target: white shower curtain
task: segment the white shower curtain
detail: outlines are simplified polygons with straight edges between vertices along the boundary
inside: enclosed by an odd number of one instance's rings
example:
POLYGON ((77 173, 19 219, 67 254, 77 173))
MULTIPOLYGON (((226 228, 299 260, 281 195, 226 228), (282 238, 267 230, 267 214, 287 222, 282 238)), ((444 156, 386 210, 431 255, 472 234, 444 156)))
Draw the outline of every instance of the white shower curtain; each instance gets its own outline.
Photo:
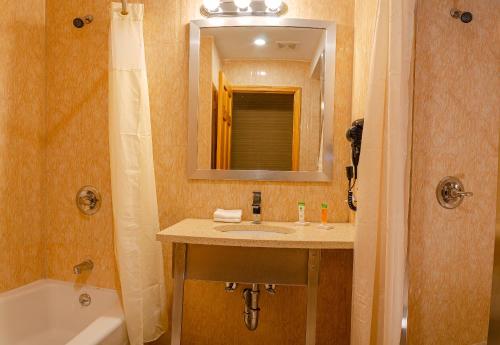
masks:
POLYGON ((120 15, 121 3, 112 3, 111 10, 109 83, 109 137, 113 210, 115 234, 115 252, 118 266, 125 317, 131 345, 139 345, 156 339, 166 330, 166 314, 165 291, 161 245, 155 239, 155 235, 159 230, 159 224, 153 160, 149 101, 143 38, 143 4, 128 4, 129 15, 120 15))
POLYGON ((378 6, 370 65, 367 102, 362 146, 359 169, 358 202, 358 211, 356 217, 356 236, 354 248, 354 267, 351 336, 351 345, 396 345, 400 343, 400 339, 404 299, 403 294, 406 257, 406 240, 408 226, 411 112, 411 99, 412 89, 411 64, 413 52, 414 32, 414 0, 377 0, 378 6))

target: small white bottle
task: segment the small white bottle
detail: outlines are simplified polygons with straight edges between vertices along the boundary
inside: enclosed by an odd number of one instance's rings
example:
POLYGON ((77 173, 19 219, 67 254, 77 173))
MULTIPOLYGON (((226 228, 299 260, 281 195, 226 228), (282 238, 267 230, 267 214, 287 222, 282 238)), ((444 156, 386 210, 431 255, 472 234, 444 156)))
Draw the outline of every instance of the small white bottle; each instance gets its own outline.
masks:
POLYGON ((299 201, 298 204, 298 220, 295 224, 304 226, 309 224, 309 223, 305 221, 305 202, 301 201, 299 201))

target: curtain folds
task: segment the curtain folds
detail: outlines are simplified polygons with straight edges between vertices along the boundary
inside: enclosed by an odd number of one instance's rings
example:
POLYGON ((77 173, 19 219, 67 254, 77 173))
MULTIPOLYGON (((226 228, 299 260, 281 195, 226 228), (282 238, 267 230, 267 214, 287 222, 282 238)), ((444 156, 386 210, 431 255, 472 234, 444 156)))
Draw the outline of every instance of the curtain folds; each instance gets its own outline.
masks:
POLYGON ((354 264, 351 339, 351 345, 396 345, 400 343, 403 303, 407 240, 409 196, 409 168, 411 128, 412 70, 412 63, 414 35, 414 18, 415 0, 377 0, 378 4, 370 61, 367 101, 361 154, 359 166, 359 175, 357 196, 358 204, 356 238, 354 248, 354 264))
POLYGON ((161 245, 155 239, 159 226, 152 147, 149 101, 143 37, 143 4, 129 4, 129 15, 120 15, 121 3, 112 3, 111 8, 109 86, 109 136, 112 194, 115 237, 115 253, 118 266, 125 317, 131 345, 140 345, 158 338, 166 329, 166 300, 161 245))

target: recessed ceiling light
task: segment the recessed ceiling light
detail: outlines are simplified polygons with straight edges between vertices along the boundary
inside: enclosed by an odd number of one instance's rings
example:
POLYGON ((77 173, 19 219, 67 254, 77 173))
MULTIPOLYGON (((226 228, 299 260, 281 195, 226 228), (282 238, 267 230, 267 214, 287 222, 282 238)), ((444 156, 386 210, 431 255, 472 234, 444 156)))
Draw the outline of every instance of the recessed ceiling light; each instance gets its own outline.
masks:
POLYGON ((261 38, 258 38, 254 40, 254 44, 258 46, 264 46, 266 43, 265 39, 261 38))

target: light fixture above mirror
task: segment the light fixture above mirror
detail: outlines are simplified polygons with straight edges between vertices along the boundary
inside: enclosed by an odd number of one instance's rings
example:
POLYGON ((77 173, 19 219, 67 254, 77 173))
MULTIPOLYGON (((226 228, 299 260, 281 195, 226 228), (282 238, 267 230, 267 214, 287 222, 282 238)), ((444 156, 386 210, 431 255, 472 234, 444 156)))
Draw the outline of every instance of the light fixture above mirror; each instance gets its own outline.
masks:
POLYGON ((219 9, 221 2, 220 0, 204 0, 202 6, 205 10, 205 11, 212 12, 217 12, 219 9))
POLYGON ((249 9, 249 6, 251 2, 251 0, 233 0, 234 4, 238 7, 239 10, 245 10, 245 11, 249 9))
POLYGON ((286 4, 281 0, 207 0, 203 0, 203 3, 200 8, 200 13, 206 17, 217 17, 240 16, 269 16, 276 17, 281 16, 287 12, 288 8, 286 4))

